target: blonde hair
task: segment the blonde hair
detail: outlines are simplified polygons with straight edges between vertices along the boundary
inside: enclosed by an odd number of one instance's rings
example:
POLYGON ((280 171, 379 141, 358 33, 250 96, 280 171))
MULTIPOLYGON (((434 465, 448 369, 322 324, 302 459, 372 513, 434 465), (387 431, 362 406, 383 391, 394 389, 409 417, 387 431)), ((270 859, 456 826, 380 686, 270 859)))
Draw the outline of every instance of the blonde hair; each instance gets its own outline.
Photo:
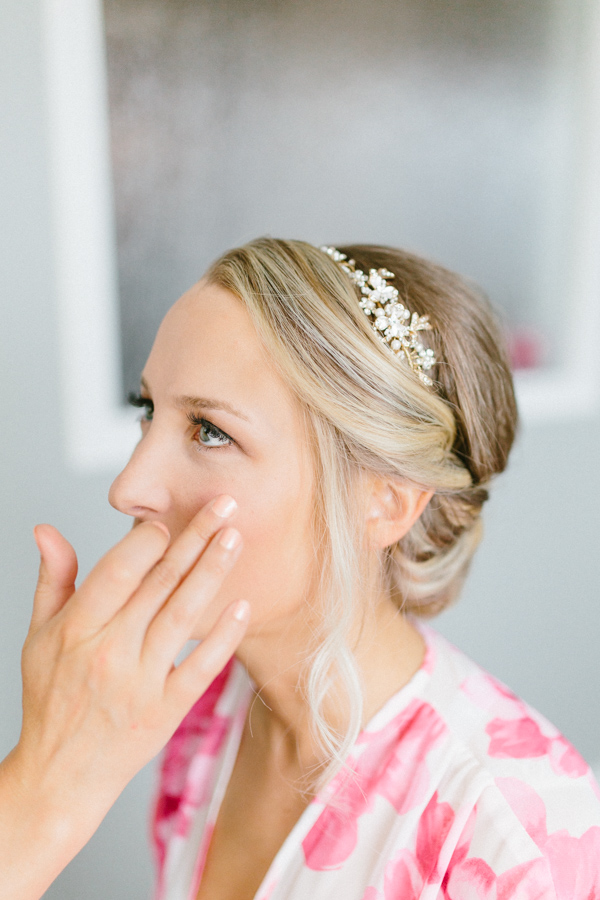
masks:
POLYGON ((482 531, 480 509, 487 498, 490 479, 504 469, 516 429, 517 415, 512 380, 500 328, 487 300, 461 277, 411 253, 380 246, 356 245, 339 247, 364 271, 382 267, 393 271, 401 299, 410 310, 429 315, 434 329, 425 335, 436 356, 435 391, 423 385, 412 371, 379 342, 358 302, 357 289, 336 263, 318 248, 303 242, 262 238, 224 254, 207 272, 208 281, 228 289, 244 303, 275 365, 298 399, 312 440, 316 480, 314 533, 323 629, 307 663, 304 687, 313 719, 313 729, 328 763, 315 783, 319 790, 340 767, 361 729, 362 693, 355 659, 348 642, 349 630, 362 606, 370 563, 364 551, 363 532, 364 513, 359 507, 357 484, 363 473, 407 481, 436 492, 420 518, 403 540, 386 549, 378 562, 381 584, 401 610, 424 616, 438 613, 457 597, 482 531), (343 683, 348 703, 348 724, 344 734, 332 729, 322 713, 336 673, 343 683))

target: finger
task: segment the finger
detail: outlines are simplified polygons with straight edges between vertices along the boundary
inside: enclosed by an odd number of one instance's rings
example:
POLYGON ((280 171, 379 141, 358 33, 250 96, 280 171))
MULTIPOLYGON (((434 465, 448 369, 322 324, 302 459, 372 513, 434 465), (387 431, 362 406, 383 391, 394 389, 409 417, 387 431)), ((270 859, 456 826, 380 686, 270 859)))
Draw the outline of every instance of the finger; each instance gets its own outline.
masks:
POLYGON ((250 616, 250 606, 246 600, 240 600, 227 607, 207 636, 178 667, 173 669, 167 679, 165 687, 165 698, 167 705, 175 711, 180 718, 184 716, 222 670, 238 647, 246 632, 250 616))
POLYGON ((163 555, 168 545, 169 535, 167 528, 162 523, 144 522, 135 527, 97 563, 73 597, 73 610, 85 627, 98 628, 110 621, 127 602, 147 574, 163 555))
POLYGON ((73 548, 57 529, 50 525, 42 524, 34 527, 34 536, 40 555, 40 570, 34 599, 30 630, 36 630, 55 615, 64 605, 74 592, 78 566, 76 554, 73 548))
POLYGON ((214 598, 239 555, 242 543, 240 534, 236 529, 227 528, 216 535, 182 584, 161 609, 148 628, 142 649, 142 660, 169 672, 176 656, 192 636, 199 617, 214 598))
POLYGON ((135 594, 123 615, 139 633, 140 623, 144 624, 144 631, 157 613, 189 573, 217 531, 222 528, 225 521, 232 516, 237 507, 235 500, 227 495, 219 495, 215 500, 201 509, 146 577, 135 594))

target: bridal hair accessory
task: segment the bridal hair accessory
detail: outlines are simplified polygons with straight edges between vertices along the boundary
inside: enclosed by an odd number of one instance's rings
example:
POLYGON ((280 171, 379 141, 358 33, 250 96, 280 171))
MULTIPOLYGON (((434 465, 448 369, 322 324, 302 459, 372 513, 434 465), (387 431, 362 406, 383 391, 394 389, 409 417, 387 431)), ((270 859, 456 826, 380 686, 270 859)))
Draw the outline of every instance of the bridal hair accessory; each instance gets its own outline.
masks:
POLYGON ((399 300, 399 291, 387 282, 396 276, 385 268, 370 269, 368 275, 356 268, 355 261, 331 246, 321 246, 321 250, 329 255, 348 275, 353 283, 357 285, 363 295, 359 303, 365 314, 371 318, 371 325, 380 340, 385 344, 398 356, 403 355, 410 367, 424 384, 429 387, 433 386, 433 380, 425 373, 435 365, 436 359, 433 351, 424 347, 419 338, 419 332, 432 329, 428 315, 420 316, 415 312, 411 313, 399 300))

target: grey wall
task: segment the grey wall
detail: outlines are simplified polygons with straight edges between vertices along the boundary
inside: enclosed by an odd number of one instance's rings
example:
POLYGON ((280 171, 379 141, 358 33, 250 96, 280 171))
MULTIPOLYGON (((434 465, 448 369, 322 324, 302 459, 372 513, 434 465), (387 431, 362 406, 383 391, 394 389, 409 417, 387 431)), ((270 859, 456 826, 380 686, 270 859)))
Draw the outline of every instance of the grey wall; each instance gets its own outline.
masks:
MULTIPOLYGON (((50 227, 45 114, 40 49, 40 0, 4 0, 0 12, 0 229, 0 413, 3 431, 0 447, 1 534, 0 607, 0 753, 5 754, 18 738, 20 715, 19 654, 27 627, 38 562, 31 532, 35 522, 51 521, 76 545, 84 571, 123 534, 128 524, 106 504, 106 493, 114 473, 107 471, 88 477, 76 476, 67 466, 63 449, 61 401, 58 392, 57 328, 53 282, 53 254, 50 227)), ((600 759, 600 740, 598 640, 600 633, 598 526, 600 418, 524 429, 509 472, 499 484, 487 517, 487 535, 462 602, 439 620, 440 627, 453 640, 551 718, 593 763, 600 759)), ((150 894, 151 864, 146 845, 146 810, 152 774, 147 770, 131 784, 92 841, 46 895, 57 900, 106 900, 115 896, 141 900, 150 894)))

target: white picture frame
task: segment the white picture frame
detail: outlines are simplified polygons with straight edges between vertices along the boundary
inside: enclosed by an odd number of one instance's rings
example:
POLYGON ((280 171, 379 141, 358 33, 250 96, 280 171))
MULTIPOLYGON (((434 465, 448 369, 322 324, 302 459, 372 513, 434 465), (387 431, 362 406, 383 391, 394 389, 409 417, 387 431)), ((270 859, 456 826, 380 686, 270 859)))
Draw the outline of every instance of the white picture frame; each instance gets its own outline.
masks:
MULTIPOLYGON (((47 91, 48 131, 55 270, 55 289, 60 342, 59 346, 66 455, 74 469, 85 472, 112 469, 123 464, 137 440, 136 412, 122 404, 115 230, 110 156, 105 41, 101 0, 43 0, 43 33, 47 91)), ((569 288, 565 298, 563 356, 553 367, 517 372, 516 380, 519 403, 524 423, 549 422, 595 414, 600 400, 600 279, 600 65, 600 1, 589 2, 589 24, 585 30, 587 45, 579 56, 581 68, 575 144, 577 151, 576 177, 569 209, 571 244, 565 251, 569 288)))

